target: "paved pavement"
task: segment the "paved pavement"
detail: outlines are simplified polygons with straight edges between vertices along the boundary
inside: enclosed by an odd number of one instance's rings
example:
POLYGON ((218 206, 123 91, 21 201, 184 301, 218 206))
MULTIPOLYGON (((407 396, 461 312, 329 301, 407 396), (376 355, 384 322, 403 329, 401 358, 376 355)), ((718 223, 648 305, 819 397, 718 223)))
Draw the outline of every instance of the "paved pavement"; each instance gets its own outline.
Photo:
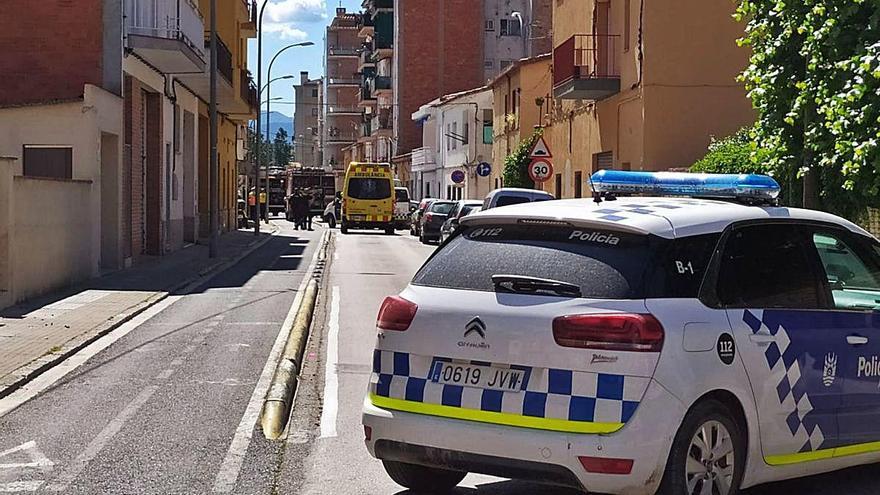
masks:
MULTIPOLYGON (((0 492, 21 492, 99 494, 122 494, 271 493, 285 444, 265 441, 256 424, 265 389, 261 387, 274 370, 274 363, 267 363, 270 354, 281 347, 277 338, 322 232, 293 232, 286 222, 278 221, 283 230, 247 258, 188 295, 173 295, 97 342, 119 338, 36 397, 0 418, 0 492)), ((14 399, 22 390, 0 401, 14 399)))
MULTIPOLYGON (((433 249, 408 236, 400 235, 393 237, 375 233, 360 233, 344 236, 337 233, 334 237, 335 249, 316 321, 324 321, 324 328, 313 330, 293 417, 291 421, 286 453, 278 479, 277 493, 293 493, 307 495, 363 494, 376 495, 409 494, 386 476, 380 463, 369 456, 364 446, 360 414, 363 399, 368 386, 377 310, 384 296, 400 292, 433 249), (338 361, 327 376, 328 328, 338 327, 337 343, 338 361), (325 376, 338 381, 338 392, 325 397, 325 376)), ((877 466, 866 466, 830 474, 758 487, 746 491, 743 495, 774 495, 786 493, 802 495, 836 494, 869 495, 880 493, 880 479, 877 466)), ((571 491, 484 476, 468 475, 455 495, 573 495, 571 491)))
POLYGON ((258 243, 267 240, 268 233, 256 238, 251 232, 239 231, 221 235, 217 259, 209 259, 206 246, 194 245, 166 256, 146 259, 136 267, 118 272, 0 311, 0 397, 97 336, 117 326, 132 315, 143 310, 201 275, 238 257, 258 243))

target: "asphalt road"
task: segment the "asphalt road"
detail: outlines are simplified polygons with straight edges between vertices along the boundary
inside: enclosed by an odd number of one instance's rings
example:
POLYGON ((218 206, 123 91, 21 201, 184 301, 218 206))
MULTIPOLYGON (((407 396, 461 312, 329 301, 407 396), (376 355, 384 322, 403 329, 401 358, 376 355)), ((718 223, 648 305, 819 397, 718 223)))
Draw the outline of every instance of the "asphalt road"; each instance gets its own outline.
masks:
POLYGON ((171 297, 149 312, 138 327, 93 357, 42 394, 0 418, 0 492, 99 494, 153 493, 157 494, 234 493, 271 493, 283 451, 283 444, 267 442, 255 427, 254 402, 259 408, 263 398, 251 399, 322 231, 295 233, 287 222, 278 221, 283 230, 253 254, 188 295, 171 297))
MULTIPOLYGON (((393 237, 365 231, 343 236, 337 232, 334 236, 334 252, 316 317, 324 328, 314 328, 307 353, 307 358, 286 445, 286 454, 279 473, 276 493, 311 495, 394 495, 410 494, 386 477, 380 462, 371 458, 364 447, 360 411, 368 384, 375 333, 375 318, 382 299, 403 289, 435 247, 422 245, 415 239, 402 233, 393 237), (328 341, 338 343, 329 350, 331 365, 328 372, 328 341), (338 382, 335 394, 332 385, 333 380, 338 382), (338 332, 335 340, 331 328, 338 332)), ((880 466, 865 466, 835 473, 757 487, 746 491, 744 495, 774 495, 785 493, 804 495, 834 494, 873 495, 880 493, 880 466)), ((455 495, 574 495, 571 491, 478 475, 468 475, 455 495)))

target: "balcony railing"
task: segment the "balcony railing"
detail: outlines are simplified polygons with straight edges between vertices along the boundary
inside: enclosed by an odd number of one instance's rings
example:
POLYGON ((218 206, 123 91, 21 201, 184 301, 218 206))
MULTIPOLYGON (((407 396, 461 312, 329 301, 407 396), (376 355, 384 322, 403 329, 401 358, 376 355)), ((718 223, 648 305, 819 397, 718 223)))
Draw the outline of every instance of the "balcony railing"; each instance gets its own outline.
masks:
POLYGON ((204 36, 204 21, 197 7, 192 0, 127 0, 124 5, 125 32, 129 34, 182 41, 204 59, 205 55, 201 42, 204 36))
POLYGON ((359 48, 355 47, 344 47, 328 46, 328 56, 358 56, 359 48))
MULTIPOLYGON (((233 80, 233 74, 232 53, 224 42, 218 35, 217 58, 217 63, 218 71, 231 85, 233 80)), ((210 38, 204 41, 205 51, 210 53, 210 38)))
POLYGON ((374 96, 378 91, 386 91, 392 89, 392 81, 391 77, 385 76, 375 76, 370 82, 370 86, 371 92, 374 96))
POLYGON ((359 107, 355 106, 345 105, 339 105, 330 104, 328 107, 328 114, 359 114, 363 112, 359 107))
POLYGON ((328 82, 329 86, 343 86, 360 85, 362 81, 357 78, 333 77, 328 77, 328 82))
POLYGON ((378 109, 373 120, 373 128, 376 130, 388 130, 393 129, 393 113, 391 107, 382 107, 378 109))
POLYGON ((620 60, 617 50, 620 36, 616 35, 580 34, 573 36, 554 49, 553 56, 553 65, 554 91, 557 97, 568 98, 591 99, 598 100, 620 91, 620 60))
POLYGON ((327 141, 333 143, 349 143, 357 141, 360 136, 359 132, 353 130, 351 131, 344 131, 337 128, 332 128, 328 130, 327 141))
POLYGON ((242 70, 240 72, 240 95, 243 100, 248 102, 251 108, 255 111, 259 105, 256 87, 248 71, 242 70))

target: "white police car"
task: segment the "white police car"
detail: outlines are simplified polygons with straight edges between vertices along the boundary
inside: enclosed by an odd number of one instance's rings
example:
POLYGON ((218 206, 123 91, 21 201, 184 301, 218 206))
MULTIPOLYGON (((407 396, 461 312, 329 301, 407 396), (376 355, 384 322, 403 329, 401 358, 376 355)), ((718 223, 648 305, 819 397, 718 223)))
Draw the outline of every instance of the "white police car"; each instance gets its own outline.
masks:
POLYGON ((605 201, 564 200, 494 209, 464 218, 461 231, 434 253, 400 295, 387 298, 380 309, 372 379, 363 414, 367 447, 397 483, 415 489, 448 490, 470 472, 541 481, 599 493, 733 494, 742 487, 880 461, 880 311, 880 244, 857 225, 822 212, 770 206, 779 188, 769 177, 609 172, 599 172, 592 180, 605 201), (736 196, 739 202, 662 196, 669 193, 706 197, 736 196), (656 192, 658 197, 624 197, 620 192, 656 192))

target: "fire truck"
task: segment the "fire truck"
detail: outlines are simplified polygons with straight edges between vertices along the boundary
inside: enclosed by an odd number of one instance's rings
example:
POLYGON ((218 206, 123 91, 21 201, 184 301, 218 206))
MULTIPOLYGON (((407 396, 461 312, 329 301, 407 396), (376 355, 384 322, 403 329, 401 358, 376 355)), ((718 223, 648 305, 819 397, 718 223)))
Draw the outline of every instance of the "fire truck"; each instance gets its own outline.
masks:
MULTIPOLYGON (((287 170, 287 199, 298 193, 306 194, 309 198, 310 206, 310 213, 315 216, 321 216, 327 204, 333 202, 336 192, 334 172, 318 168, 301 167, 296 164, 287 170)), ((288 219, 292 219, 292 212, 288 210, 288 219)))

